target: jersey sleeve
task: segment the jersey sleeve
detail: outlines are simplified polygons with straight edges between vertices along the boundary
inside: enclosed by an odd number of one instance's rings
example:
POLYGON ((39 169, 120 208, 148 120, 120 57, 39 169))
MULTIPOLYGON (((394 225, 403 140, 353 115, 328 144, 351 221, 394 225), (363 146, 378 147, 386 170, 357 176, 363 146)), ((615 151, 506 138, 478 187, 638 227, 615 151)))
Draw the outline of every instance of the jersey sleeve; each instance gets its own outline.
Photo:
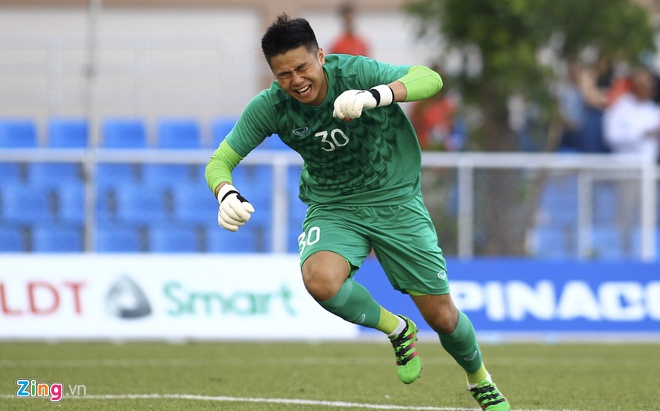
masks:
POLYGON ((407 65, 394 65, 387 63, 377 61, 363 56, 348 56, 340 55, 340 62, 336 68, 337 72, 335 74, 340 82, 346 82, 357 81, 357 83, 345 85, 351 88, 367 90, 377 85, 390 83, 399 79, 407 74, 411 66, 407 65))
POLYGON ((241 157, 245 157, 268 137, 277 132, 277 122, 275 112, 271 103, 271 97, 268 90, 264 90, 250 101, 243 112, 238 119, 237 123, 227 136, 226 141, 241 157))
POLYGON ((438 93, 443 86, 442 80, 439 74, 426 66, 415 65, 410 67, 407 74, 399 79, 398 80, 406 86, 407 94, 405 101, 414 101, 428 98, 438 93))
POLYGON ((214 152, 207 165, 205 171, 205 177, 210 190, 215 194, 215 190, 218 185, 223 182, 227 182, 232 183, 232 179, 231 172, 242 159, 242 157, 224 140, 214 152))

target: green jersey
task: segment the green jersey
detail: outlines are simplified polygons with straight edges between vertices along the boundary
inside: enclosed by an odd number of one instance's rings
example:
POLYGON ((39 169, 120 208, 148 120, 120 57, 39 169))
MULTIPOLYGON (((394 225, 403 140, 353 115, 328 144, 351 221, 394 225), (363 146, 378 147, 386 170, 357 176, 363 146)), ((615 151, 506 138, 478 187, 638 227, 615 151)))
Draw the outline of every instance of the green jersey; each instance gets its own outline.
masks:
POLYGON ((350 89, 366 90, 377 85, 391 83, 407 74, 410 66, 397 66, 379 62, 362 56, 327 55, 323 68, 329 84, 327 96, 320 105, 314 106, 301 103, 284 92, 276 82, 252 99, 226 139, 227 143, 240 155, 244 157, 267 137, 276 134, 287 145, 300 154, 304 161, 300 182, 300 199, 305 203, 358 205, 363 204, 393 205, 412 199, 420 189, 421 151, 415 131, 398 103, 364 111, 359 119, 348 120, 333 118, 334 101, 343 92, 350 89))

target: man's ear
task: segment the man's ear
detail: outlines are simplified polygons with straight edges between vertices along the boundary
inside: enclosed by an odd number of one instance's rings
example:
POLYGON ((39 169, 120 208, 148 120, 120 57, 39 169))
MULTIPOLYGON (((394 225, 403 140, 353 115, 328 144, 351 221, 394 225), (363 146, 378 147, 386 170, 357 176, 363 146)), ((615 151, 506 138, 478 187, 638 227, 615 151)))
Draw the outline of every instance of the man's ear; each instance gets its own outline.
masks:
POLYGON ((318 53, 318 59, 321 65, 323 65, 325 62, 325 54, 322 48, 320 47, 319 46, 318 53))

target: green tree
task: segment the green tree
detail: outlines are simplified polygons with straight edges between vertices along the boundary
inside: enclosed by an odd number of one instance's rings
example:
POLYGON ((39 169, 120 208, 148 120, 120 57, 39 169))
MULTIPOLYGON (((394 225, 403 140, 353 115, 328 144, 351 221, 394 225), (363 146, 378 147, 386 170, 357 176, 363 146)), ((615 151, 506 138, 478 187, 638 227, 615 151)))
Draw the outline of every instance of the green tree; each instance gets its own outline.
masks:
MULTIPOLYGON (((458 75, 448 85, 461 93, 465 108, 478 115, 469 117, 479 119, 470 123, 469 149, 495 152, 518 151, 522 149, 519 139, 509 125, 508 100, 515 95, 520 95, 536 109, 536 126, 530 135, 537 150, 550 151, 556 148, 559 138, 559 119, 551 86, 557 81, 562 63, 589 50, 594 54, 634 62, 638 61, 640 53, 654 51, 653 30, 648 12, 629 0, 412 0, 404 9, 419 22, 419 36, 437 40, 439 61, 449 52, 462 56, 464 63, 458 75)), ((481 228, 484 240, 483 254, 518 255, 524 253, 524 233, 531 220, 532 209, 520 198, 531 194, 520 181, 520 175, 510 171, 488 170, 477 191, 488 200, 490 212, 497 212, 498 216, 490 225, 481 228)))

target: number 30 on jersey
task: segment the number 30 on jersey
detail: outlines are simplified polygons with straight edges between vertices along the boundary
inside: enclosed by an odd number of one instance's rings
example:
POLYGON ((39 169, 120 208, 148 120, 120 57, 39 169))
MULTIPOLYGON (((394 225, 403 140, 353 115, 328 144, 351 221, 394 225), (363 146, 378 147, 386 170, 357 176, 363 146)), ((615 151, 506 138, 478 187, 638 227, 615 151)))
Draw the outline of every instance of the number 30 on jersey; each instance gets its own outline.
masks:
POLYGON ((316 226, 309 228, 306 234, 304 231, 298 238, 299 249, 299 253, 302 254, 304 250, 307 246, 311 246, 317 243, 320 239, 320 228, 316 226))
POLYGON ((329 132, 327 131, 321 131, 316 133, 315 136, 321 138, 321 142, 322 144, 321 148, 325 151, 333 151, 348 144, 349 140, 348 136, 340 129, 334 129, 329 132))

